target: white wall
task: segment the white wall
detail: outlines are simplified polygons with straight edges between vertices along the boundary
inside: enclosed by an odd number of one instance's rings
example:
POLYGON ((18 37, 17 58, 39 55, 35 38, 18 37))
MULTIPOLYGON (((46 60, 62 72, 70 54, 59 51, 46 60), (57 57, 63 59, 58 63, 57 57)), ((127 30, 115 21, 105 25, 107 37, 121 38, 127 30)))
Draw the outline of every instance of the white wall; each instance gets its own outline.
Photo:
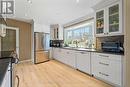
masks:
POLYGON ((34 32, 41 32, 50 33, 50 26, 47 25, 34 23, 34 32))

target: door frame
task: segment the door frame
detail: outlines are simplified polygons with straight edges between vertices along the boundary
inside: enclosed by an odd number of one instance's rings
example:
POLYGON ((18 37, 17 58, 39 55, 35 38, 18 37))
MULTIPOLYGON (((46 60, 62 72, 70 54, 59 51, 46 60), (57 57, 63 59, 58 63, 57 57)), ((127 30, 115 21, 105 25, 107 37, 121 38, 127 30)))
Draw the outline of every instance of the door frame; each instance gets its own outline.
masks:
POLYGON ((15 30, 16 30, 16 50, 18 58, 19 58, 19 28, 18 27, 14 27, 6 26, 6 29, 15 30))

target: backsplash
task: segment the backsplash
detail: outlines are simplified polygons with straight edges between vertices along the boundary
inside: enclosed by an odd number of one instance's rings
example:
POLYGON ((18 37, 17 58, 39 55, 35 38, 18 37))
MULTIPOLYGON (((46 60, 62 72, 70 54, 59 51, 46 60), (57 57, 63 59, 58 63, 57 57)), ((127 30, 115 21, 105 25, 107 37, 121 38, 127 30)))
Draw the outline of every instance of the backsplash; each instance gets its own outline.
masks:
POLYGON ((122 36, 112 36, 104 37, 100 37, 96 38, 96 48, 100 50, 101 48, 101 43, 104 42, 108 42, 106 41, 113 42, 119 42, 117 41, 124 43, 124 35, 120 35, 122 36))

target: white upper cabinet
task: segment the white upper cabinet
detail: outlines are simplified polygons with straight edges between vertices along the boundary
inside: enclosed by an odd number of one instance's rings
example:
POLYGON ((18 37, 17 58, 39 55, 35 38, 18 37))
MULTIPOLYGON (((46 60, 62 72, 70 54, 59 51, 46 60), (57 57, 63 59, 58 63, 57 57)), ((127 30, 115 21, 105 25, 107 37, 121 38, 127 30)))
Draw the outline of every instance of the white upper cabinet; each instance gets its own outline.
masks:
POLYGON ((50 25, 50 30, 51 40, 63 40, 63 27, 62 26, 58 24, 53 24, 55 25, 50 25))
POLYGON ((123 22, 122 15, 123 17, 122 12, 122 0, 107 0, 105 1, 101 3, 100 3, 94 7, 93 7, 95 10, 95 34, 97 37, 108 36, 123 35, 123 29, 122 24, 123 26, 122 22, 123 24, 122 20, 123 22))
POLYGON ((53 24, 55 25, 50 25, 50 30, 51 40, 59 40, 59 25, 57 24, 53 24))

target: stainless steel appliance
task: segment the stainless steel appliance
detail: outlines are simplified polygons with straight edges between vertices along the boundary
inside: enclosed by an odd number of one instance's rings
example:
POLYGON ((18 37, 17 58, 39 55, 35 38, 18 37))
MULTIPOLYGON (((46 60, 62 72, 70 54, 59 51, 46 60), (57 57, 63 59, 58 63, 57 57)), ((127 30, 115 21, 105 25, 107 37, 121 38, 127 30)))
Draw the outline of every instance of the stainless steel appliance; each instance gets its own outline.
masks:
POLYGON ((63 45, 64 41, 62 40, 50 40, 50 47, 63 47, 63 45))
POLYGON ((123 43, 119 42, 103 42, 101 46, 102 46, 102 50, 108 52, 114 52, 119 53, 124 51, 123 43))
POLYGON ((47 33, 39 32, 35 32, 34 37, 35 53, 34 63, 36 63, 34 64, 41 63, 45 62, 49 60, 49 53, 50 45, 49 47, 50 35, 47 33))
POLYGON ((16 72, 16 67, 19 61, 19 59, 17 53, 15 51, 11 53, 11 55, 13 58, 11 60, 11 65, 10 65, 12 70, 11 71, 11 87, 15 87, 16 84, 17 84, 17 87, 19 87, 20 78, 19 77, 16 72), (16 83, 16 79, 17 79, 17 83, 16 83))

